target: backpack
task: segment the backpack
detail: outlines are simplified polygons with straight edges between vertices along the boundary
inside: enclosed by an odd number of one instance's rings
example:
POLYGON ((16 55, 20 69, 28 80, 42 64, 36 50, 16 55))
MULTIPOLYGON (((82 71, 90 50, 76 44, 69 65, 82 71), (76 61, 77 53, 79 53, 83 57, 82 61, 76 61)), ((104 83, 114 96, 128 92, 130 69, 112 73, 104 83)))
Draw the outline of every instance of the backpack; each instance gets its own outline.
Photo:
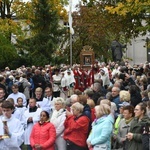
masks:
POLYGON ((19 92, 24 93, 24 89, 23 82, 20 82, 18 85, 19 92))

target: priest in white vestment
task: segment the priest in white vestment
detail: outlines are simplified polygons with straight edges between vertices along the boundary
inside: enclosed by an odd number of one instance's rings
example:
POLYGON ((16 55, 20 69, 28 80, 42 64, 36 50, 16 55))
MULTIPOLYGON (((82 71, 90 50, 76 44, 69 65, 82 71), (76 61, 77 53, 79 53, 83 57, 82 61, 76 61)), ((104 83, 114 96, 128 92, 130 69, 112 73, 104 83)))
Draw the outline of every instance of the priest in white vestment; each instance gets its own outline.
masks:
POLYGON ((38 122, 40 119, 40 114, 42 110, 42 109, 37 107, 36 104, 36 99, 32 98, 30 98, 29 101, 29 106, 27 110, 26 110, 24 114, 26 127, 25 128, 24 140, 24 144, 27 145, 27 149, 30 150, 32 150, 32 147, 30 145, 30 135, 34 124, 38 122))

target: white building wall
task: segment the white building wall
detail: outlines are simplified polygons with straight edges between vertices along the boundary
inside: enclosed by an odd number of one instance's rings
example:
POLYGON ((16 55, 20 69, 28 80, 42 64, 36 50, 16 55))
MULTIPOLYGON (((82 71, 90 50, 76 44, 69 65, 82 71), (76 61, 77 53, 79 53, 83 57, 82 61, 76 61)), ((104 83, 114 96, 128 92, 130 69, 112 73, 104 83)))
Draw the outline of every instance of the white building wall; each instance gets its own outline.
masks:
POLYGON ((127 44, 127 50, 125 54, 125 57, 132 59, 133 60, 129 61, 131 65, 137 64, 144 63, 147 61, 147 53, 146 40, 146 36, 141 36, 135 39, 132 39, 130 44, 127 44))

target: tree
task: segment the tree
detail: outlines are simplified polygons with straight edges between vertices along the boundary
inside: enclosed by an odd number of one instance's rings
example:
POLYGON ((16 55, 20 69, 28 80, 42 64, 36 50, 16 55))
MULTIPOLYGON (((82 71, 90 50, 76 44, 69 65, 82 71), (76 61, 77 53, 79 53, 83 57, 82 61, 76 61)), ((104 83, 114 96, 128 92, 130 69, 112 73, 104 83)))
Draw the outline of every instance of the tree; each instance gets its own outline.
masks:
POLYGON ((75 39, 73 43, 74 61, 75 62, 76 61, 79 62, 79 59, 77 60, 78 57, 82 48, 86 45, 90 45, 93 49, 96 55, 96 58, 101 60, 102 61, 107 61, 111 59, 111 53, 110 49, 111 41, 115 39, 116 37, 120 37, 120 33, 122 30, 122 25, 119 16, 112 14, 112 15, 108 13, 105 9, 106 3, 96 2, 95 3, 91 2, 89 5, 89 3, 85 6, 80 6, 79 5, 80 9, 78 12, 74 12, 73 17, 73 26, 75 30, 75 39))
MULTIPOLYGON (((28 64, 32 64, 33 61, 38 64, 38 62, 45 62, 46 64, 48 57, 50 62, 51 58, 48 56, 51 55, 47 52, 46 51, 43 55, 42 51, 39 60, 37 59, 35 54, 35 58, 31 55, 29 55, 35 53, 35 50, 33 53, 32 49, 35 49, 36 46, 34 44, 36 40, 34 39, 36 39, 40 42, 43 37, 42 31, 37 33, 38 28, 38 26, 36 30, 30 30, 29 26, 34 26, 33 24, 35 17, 35 12, 39 10, 34 8, 34 4, 36 3, 36 0, 33 0, 28 2, 24 2, 20 0, 0 0, 0 33, 4 36, 10 41, 11 41, 11 37, 13 33, 14 34, 19 42, 20 43, 15 44, 16 47, 17 45, 17 52, 19 56, 16 64, 20 64, 24 63, 28 64), (26 43, 27 45, 24 44, 26 43)), ((63 20, 67 20, 67 13, 63 6, 67 4, 67 0, 47 0, 48 3, 51 4, 51 12, 55 12, 57 13, 57 17, 55 18, 57 21, 60 16, 63 20)), ((56 37, 51 34, 51 42, 49 39, 49 45, 52 49, 52 46, 54 51, 54 46, 55 45, 53 40, 56 37)), ((44 37, 46 40, 50 37, 44 37)), ((60 31, 58 34, 62 35, 61 34, 60 31)), ((55 43, 59 42, 59 40, 55 43)), ((54 25, 56 24, 52 25, 53 26, 56 26, 54 25)), ((49 18, 48 21, 50 20, 49 18)), ((52 27, 51 28, 53 31, 52 27)), ((38 53, 37 51, 36 54, 38 53)))
POLYGON ((16 67, 14 63, 14 60, 18 59, 18 55, 16 50, 15 48, 8 39, 6 39, 1 33, 0 36, 0 59, 1 57, 0 62, 0 67, 1 69, 7 66, 15 68, 13 67, 16 67))
POLYGON ((61 41, 61 37, 63 33, 63 30, 60 28, 59 23, 59 17, 57 11, 57 10, 52 9, 55 7, 53 6, 54 4, 52 0, 50 4, 48 0, 33 0, 32 4, 33 12, 33 18, 30 19, 31 23, 30 24, 30 29, 32 37, 29 38, 19 42, 18 47, 20 49, 23 51, 27 51, 30 58, 30 64, 39 65, 44 65, 49 63, 52 62, 56 50, 59 49, 59 44, 61 41))
POLYGON ((126 44, 131 38, 139 36, 139 34, 146 34, 146 31, 148 31, 150 27, 149 23, 150 20, 146 14, 150 14, 149 11, 150 7, 148 7, 149 5, 149 1, 144 0, 139 3, 138 4, 139 0, 136 1, 132 0, 121 0, 113 1, 117 3, 115 3, 114 4, 112 0, 105 1, 89 0, 90 1, 84 0, 82 0, 82 5, 79 5, 79 11, 74 13, 73 22, 74 20, 73 27, 75 30, 75 37, 76 37, 73 43, 74 61, 74 62, 78 60, 79 63, 79 59, 75 59, 79 56, 80 51, 84 45, 91 45, 94 50, 96 54, 96 58, 102 58, 111 59, 111 53, 110 46, 112 41, 116 39, 120 41, 122 44, 126 44), (145 25, 143 25, 143 20, 145 21, 145 25), (128 6, 127 2, 129 3, 130 1, 130 5, 128 6), (125 4, 127 5, 122 5, 125 4))
POLYGON ((122 21, 124 21, 129 20, 128 25, 125 26, 124 31, 128 36, 129 38, 129 34, 132 34, 132 36, 136 37, 140 34, 141 34, 145 35, 147 31, 150 31, 150 1, 144 0, 123 0, 118 2, 114 5, 110 5, 112 4, 107 5, 105 8, 111 14, 117 14, 117 15, 122 17, 122 21))
POLYGON ((13 5, 14 0, 0 0, 0 33, 1 33, 7 38, 11 41, 11 35, 12 33, 16 35, 17 35, 22 33, 20 24, 18 23, 20 22, 16 22, 15 19, 16 16, 14 15, 15 13, 11 8, 13 5))
MULTIPOLYGON (((10 41, 11 39, 11 35, 12 33, 16 35, 18 39, 18 37, 25 38, 23 37, 27 35, 26 32, 28 30, 22 30, 22 27, 29 25, 31 22, 30 20, 34 17, 34 13, 33 12, 34 8, 32 4, 32 1, 23 2, 22 0, 0 0, 0 32, 6 36, 10 41)), ((57 0, 53 1, 49 0, 48 3, 53 3, 53 10, 57 10, 58 15, 64 20, 67 20, 67 12, 65 8, 63 7, 67 4, 67 0, 57 0)), ((34 0, 33 1, 34 3, 34 0)))

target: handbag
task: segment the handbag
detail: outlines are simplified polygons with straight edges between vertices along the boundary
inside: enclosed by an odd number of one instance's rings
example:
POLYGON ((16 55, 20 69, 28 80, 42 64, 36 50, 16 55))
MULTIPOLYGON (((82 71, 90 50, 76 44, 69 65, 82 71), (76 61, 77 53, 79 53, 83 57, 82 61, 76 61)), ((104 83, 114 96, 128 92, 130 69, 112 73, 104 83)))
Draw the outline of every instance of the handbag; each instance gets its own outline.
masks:
POLYGON ((107 144, 96 144, 98 145, 94 145, 93 150, 108 150, 107 144))

